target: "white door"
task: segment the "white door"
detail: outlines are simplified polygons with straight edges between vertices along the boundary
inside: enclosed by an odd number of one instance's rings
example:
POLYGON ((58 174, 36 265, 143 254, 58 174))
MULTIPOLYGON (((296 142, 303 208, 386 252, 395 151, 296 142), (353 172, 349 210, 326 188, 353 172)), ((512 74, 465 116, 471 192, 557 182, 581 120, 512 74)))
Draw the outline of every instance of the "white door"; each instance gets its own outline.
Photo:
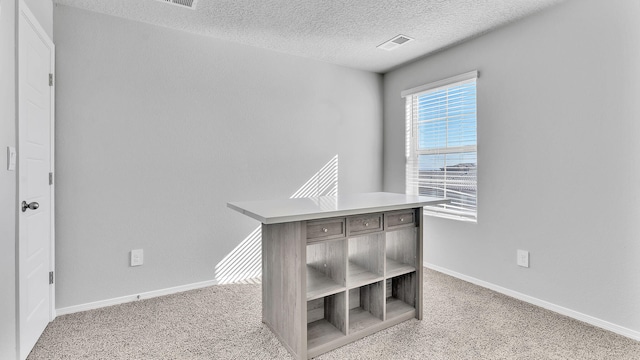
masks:
POLYGON ((20 0, 18 67, 19 65, 18 83, 19 121, 18 130, 18 221, 19 225, 18 268, 19 299, 18 304, 18 333, 20 358, 25 359, 48 324, 53 318, 53 291, 50 282, 50 273, 53 269, 53 190, 48 177, 53 165, 52 149, 53 119, 53 88, 50 84, 49 74, 53 72, 53 44, 24 3, 20 0))

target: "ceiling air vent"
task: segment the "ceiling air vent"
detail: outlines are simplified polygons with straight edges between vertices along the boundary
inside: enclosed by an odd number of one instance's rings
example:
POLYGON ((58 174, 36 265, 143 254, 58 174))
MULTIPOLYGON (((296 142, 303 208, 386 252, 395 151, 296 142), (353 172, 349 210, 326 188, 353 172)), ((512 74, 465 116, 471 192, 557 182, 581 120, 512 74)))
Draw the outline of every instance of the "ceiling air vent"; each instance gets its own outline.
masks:
POLYGON ((198 0, 156 0, 158 1, 169 4, 179 6, 184 8, 195 9, 198 0))
POLYGON ((393 50, 405 44, 414 40, 414 39, 407 36, 401 35, 397 35, 397 36, 377 46, 377 48, 389 51, 393 50))

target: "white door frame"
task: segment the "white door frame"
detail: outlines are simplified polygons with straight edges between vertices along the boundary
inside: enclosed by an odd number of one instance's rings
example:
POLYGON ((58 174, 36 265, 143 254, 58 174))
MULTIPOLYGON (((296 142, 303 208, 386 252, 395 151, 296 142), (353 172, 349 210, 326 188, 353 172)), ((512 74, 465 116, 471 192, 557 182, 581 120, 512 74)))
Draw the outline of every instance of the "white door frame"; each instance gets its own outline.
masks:
MULTIPOLYGON (((19 40, 19 22, 23 21, 27 21, 41 39, 50 49, 50 65, 51 73, 55 75, 55 45, 51 39, 30 10, 24 0, 19 0, 19 6, 18 23, 15 25, 19 40)), ((50 202, 51 206, 50 213, 50 250, 49 271, 55 271, 55 180, 50 186, 50 202)), ((50 157, 50 173, 55 174, 54 170, 55 132, 55 80, 50 88, 50 147, 49 151, 50 157)), ((56 317, 55 306, 55 282, 49 286, 50 299, 49 310, 49 322, 53 321, 56 317)), ((17 213, 16 218, 19 223, 21 210, 20 208, 19 189, 18 190, 18 204, 16 208, 17 213)), ((16 338, 18 349, 18 356, 20 356, 20 334, 16 334, 16 338)), ((17 181, 18 188, 20 185, 20 164, 18 164, 17 181)), ((16 259, 19 259, 19 244, 16 245, 16 259)), ((16 226, 18 230, 17 237, 18 242, 21 236, 20 231, 20 226, 16 226)), ((19 304, 20 298, 20 292, 18 291, 16 296, 17 305, 19 304)), ((16 283, 20 281, 19 270, 16 273, 16 283)), ((20 314, 16 305, 16 316, 19 322, 20 314)), ((19 123, 21 121, 18 110, 17 118, 18 122, 17 127, 20 128, 19 123)), ((18 55, 17 67, 21 66, 19 57, 18 55)), ((18 92, 18 107, 21 100, 18 92)), ((16 143, 20 143, 19 137, 16 143)), ((16 70, 19 75, 19 69, 16 70)))

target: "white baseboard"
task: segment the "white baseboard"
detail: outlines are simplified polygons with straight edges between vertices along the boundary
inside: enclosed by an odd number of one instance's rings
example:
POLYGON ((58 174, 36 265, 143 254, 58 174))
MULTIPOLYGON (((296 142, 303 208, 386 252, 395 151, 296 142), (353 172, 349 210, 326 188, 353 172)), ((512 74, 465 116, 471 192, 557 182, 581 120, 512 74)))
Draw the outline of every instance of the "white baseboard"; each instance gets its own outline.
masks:
POLYGON ((219 284, 217 280, 210 280, 208 281, 195 283, 169 288, 151 291, 138 294, 130 295, 88 303, 82 304, 61 308, 55 309, 55 315, 59 316, 84 311, 115 305, 146 299, 197 289, 219 284))
POLYGON ((569 317, 589 324, 615 333, 640 342, 640 332, 600 319, 567 308, 521 293, 478 279, 432 264, 424 262, 424 266, 428 268, 477 285, 517 299, 569 317))

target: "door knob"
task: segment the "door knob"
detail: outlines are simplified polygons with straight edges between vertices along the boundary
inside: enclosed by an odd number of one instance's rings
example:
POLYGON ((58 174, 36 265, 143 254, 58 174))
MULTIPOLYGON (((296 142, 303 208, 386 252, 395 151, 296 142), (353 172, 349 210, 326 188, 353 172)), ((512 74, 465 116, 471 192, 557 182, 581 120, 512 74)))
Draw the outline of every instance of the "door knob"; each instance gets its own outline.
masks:
POLYGON ((22 204, 22 212, 26 212, 27 209, 35 210, 39 208, 39 203, 37 202, 32 202, 27 204, 26 201, 23 201, 22 204))

